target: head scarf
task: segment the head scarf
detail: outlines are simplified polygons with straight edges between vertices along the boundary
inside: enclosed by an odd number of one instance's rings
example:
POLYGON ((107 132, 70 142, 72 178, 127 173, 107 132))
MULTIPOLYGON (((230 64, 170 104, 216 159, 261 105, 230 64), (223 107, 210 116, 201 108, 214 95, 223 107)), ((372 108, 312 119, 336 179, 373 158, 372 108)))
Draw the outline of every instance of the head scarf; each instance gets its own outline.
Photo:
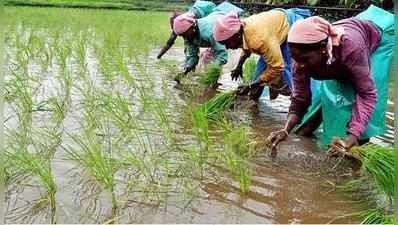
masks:
POLYGON ((192 13, 188 12, 189 13, 184 13, 178 16, 174 19, 173 28, 174 32, 178 35, 180 35, 187 31, 190 27, 194 26, 196 22, 195 17, 196 16, 192 13))
POLYGON ((224 16, 220 17, 217 21, 215 25, 213 35, 216 41, 220 42, 226 40, 230 38, 234 35, 239 32, 242 25, 242 23, 239 18, 236 12, 230 12, 224 16))
POLYGON ((182 14, 184 13, 178 11, 174 12, 170 17, 169 20, 171 29, 173 29, 173 26, 175 18, 181 15, 182 14))
POLYGON ((308 44, 312 44, 317 43, 328 38, 327 48, 328 52, 328 59, 327 63, 330 64, 332 61, 333 56, 332 54, 333 46, 339 46, 341 38, 341 36, 345 33, 343 27, 336 27, 331 24, 323 18, 316 16, 312 16, 314 17, 309 17, 303 20, 298 21, 293 24, 288 34, 288 43, 308 44))

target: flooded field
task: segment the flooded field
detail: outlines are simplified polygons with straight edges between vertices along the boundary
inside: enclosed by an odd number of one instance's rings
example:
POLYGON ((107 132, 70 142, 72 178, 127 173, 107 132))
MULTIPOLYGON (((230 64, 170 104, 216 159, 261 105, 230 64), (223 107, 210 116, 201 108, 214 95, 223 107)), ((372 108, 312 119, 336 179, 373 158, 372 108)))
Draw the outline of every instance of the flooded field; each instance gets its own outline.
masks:
POLYGON ((156 54, 169 34, 168 13, 36 8, 6 8, 6 50, 7 56, 5 128, 7 137, 7 194, 6 223, 295 223, 358 223, 358 218, 347 216, 361 208, 360 198, 334 191, 330 184, 341 183, 355 175, 350 165, 335 167, 336 161, 326 162, 315 140, 293 136, 283 144, 277 160, 271 160, 260 144, 273 129, 282 127, 287 114, 287 97, 271 102, 265 97, 255 108, 232 107, 226 114, 222 124, 214 123, 195 113, 194 106, 212 96, 215 91, 203 88, 192 79, 186 78, 181 86, 177 86, 173 78, 182 66, 184 58, 181 44, 164 56, 164 60, 156 60, 156 54))

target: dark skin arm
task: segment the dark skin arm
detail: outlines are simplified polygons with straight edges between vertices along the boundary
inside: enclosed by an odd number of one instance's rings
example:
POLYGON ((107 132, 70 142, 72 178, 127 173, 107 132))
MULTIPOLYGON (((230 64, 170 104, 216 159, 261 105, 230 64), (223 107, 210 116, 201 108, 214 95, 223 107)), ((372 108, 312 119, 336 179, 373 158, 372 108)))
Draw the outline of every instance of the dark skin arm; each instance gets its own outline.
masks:
POLYGON ((157 57, 159 59, 173 46, 178 36, 177 36, 173 31, 170 35, 169 39, 167 40, 166 45, 162 48, 157 57))
POLYGON ((243 73, 243 66, 245 62, 250 56, 250 54, 242 54, 239 60, 238 64, 235 69, 231 71, 231 74, 232 80, 237 80, 238 78, 244 76, 242 75, 243 73))
POLYGON ((277 145, 281 142, 285 140, 288 136, 288 135, 296 125, 300 123, 301 119, 298 115, 294 114, 289 114, 286 122, 284 128, 278 131, 272 132, 267 139, 267 142, 270 143, 271 151, 271 156, 274 157, 277 155, 277 145))
MULTIPOLYGON (((271 157, 276 157, 277 153, 277 148, 278 144, 286 139, 294 127, 300 123, 301 119, 298 115, 294 114, 289 114, 288 117, 287 121, 285 124, 284 128, 278 131, 274 132, 271 133, 267 139, 267 142, 270 143, 271 153, 271 157)), ((347 150, 347 151, 354 146, 358 144, 357 137, 351 134, 348 134, 348 135, 344 140, 340 139, 334 139, 331 144, 331 146, 328 151, 326 155, 332 156, 341 154, 339 146, 347 150)))

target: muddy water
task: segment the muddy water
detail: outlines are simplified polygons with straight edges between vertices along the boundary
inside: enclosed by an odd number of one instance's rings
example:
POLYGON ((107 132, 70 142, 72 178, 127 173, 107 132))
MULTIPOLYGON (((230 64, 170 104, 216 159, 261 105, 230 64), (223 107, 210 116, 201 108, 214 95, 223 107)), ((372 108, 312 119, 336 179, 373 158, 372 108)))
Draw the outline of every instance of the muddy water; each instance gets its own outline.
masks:
MULTIPOLYGON (((122 185, 118 186, 116 191, 122 206, 114 218, 109 195, 106 191, 96 195, 101 189, 98 185, 89 185, 96 182, 84 173, 77 163, 66 159, 66 154, 63 147, 74 144, 68 134, 81 134, 83 120, 82 107, 83 96, 79 95, 78 87, 82 82, 76 62, 70 60, 70 65, 76 86, 72 88, 72 105, 63 122, 64 132, 62 139, 62 146, 58 148, 51 163, 57 190, 56 198, 58 223, 98 223, 109 222, 130 223, 314 223, 322 224, 332 221, 340 223, 355 223, 359 221, 354 218, 335 219, 340 216, 356 212, 358 208, 355 197, 332 191, 331 187, 325 185, 327 181, 340 183, 353 175, 349 166, 333 168, 336 162, 324 162, 322 152, 314 139, 298 137, 293 135, 285 143, 281 144, 278 157, 273 161, 263 152, 259 152, 250 164, 252 170, 251 185, 248 194, 242 194, 239 189, 239 185, 224 168, 213 168, 218 173, 206 174, 207 179, 194 180, 199 189, 192 195, 171 191, 162 197, 168 200, 157 203, 156 197, 137 194, 133 198, 123 197, 126 187, 122 185)), ((190 130, 186 128, 186 121, 182 118, 189 99, 186 88, 176 85, 172 78, 180 70, 184 60, 182 48, 175 47, 163 57, 174 62, 170 65, 157 65, 156 55, 159 49, 155 48, 139 57, 146 73, 153 75, 153 87, 146 84, 147 78, 141 75, 137 64, 128 64, 128 71, 138 83, 143 83, 148 94, 164 99, 169 99, 166 110, 172 119, 172 125, 182 140, 181 145, 195 144, 190 130)), ((228 113, 232 118, 250 125, 257 140, 261 140, 274 130, 282 127, 287 115, 288 98, 283 97, 271 102, 265 96, 257 106, 232 110, 228 113)), ((25 204, 29 205, 40 197, 43 190, 33 177, 34 186, 19 184, 10 185, 7 198, 8 206, 6 214, 8 223, 47 223, 46 210, 37 215, 29 214, 22 209, 25 204)), ((95 91, 116 91, 132 98, 134 113, 140 115, 140 121, 148 127, 155 126, 138 101, 137 93, 127 88, 125 83, 111 87, 102 84, 104 79, 99 68, 100 64, 94 50, 89 45, 85 53, 87 65, 87 77, 97 85, 95 91)), ((29 64, 29 74, 41 77, 41 85, 34 101, 39 102, 55 94, 59 87, 54 75, 59 73, 59 66, 53 62, 48 71, 43 72, 36 62, 29 64)), ((50 120, 48 114, 39 112, 33 114, 33 126, 41 127, 48 124, 50 120)), ((152 134, 150 143, 158 150, 163 150, 164 144, 161 135, 152 134)), ((15 128, 17 122, 9 104, 6 111, 12 118, 6 124, 9 130, 15 128)), ((205 94, 200 92, 194 101, 203 101, 214 94, 216 90, 208 90, 205 94)), ((39 14, 50 9, 32 9, 31 15, 39 14)), ((235 86, 226 79, 223 84, 231 88, 235 86)), ((115 174, 119 181, 124 181, 124 174, 115 174)), ((9 46, 10 58, 14 57, 13 47, 9 46)), ((74 14, 84 14, 84 11, 73 10, 74 14)), ((217 133, 216 127, 212 127, 211 134, 217 133)), ((16 25, 25 23, 17 20, 16 25)), ((127 48, 123 44, 119 48, 127 48)), ((115 63, 110 59, 109 64, 115 63)), ((152 166, 147 162, 146 167, 152 166)), ((113 19, 112 12, 108 12, 113 19)), ((164 14, 165 21, 168 16, 164 14)))

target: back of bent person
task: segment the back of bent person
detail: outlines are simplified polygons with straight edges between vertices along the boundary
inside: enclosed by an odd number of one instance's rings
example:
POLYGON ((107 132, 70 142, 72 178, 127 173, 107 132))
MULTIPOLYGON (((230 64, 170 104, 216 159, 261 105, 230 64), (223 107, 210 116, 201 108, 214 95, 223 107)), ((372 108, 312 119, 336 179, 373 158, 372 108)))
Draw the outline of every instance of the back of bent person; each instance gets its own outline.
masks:
POLYGON ((338 145, 348 150, 353 146, 367 141, 370 137, 384 133, 384 116, 386 109, 388 82, 389 63, 391 59, 393 44, 391 35, 393 30, 393 15, 372 5, 368 10, 362 13, 356 18, 345 19, 332 24, 319 17, 312 17, 294 25, 289 33, 288 41, 292 56, 295 62, 293 72, 293 81, 294 89, 287 122, 282 130, 272 133, 268 138, 272 143, 274 155, 276 154, 276 146, 287 137, 290 132, 297 126, 300 134, 309 135, 323 123, 323 144, 331 143, 332 149, 338 145), (310 90, 310 78, 323 80, 321 90, 316 96, 312 96, 310 90))

